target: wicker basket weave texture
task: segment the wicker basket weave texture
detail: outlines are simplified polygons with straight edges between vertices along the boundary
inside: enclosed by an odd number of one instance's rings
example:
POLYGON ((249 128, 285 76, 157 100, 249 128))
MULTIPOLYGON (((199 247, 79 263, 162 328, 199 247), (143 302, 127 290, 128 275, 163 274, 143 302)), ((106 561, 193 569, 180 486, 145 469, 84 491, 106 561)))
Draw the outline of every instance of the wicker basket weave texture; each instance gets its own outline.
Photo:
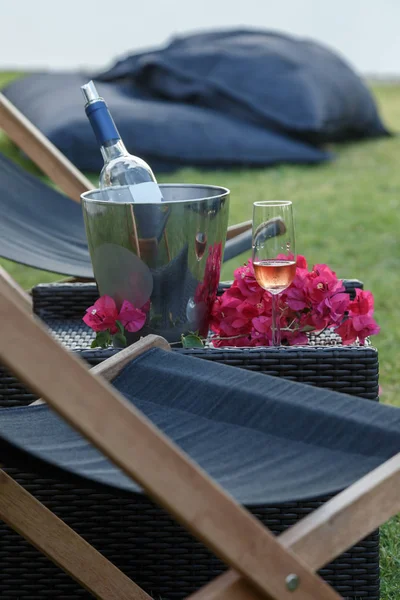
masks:
MULTIPOLYGON (((155 598, 181 600, 223 571, 224 567, 208 550, 188 534, 164 512, 144 497, 129 498, 80 487, 75 484, 41 478, 33 473, 25 474, 13 469, 5 469, 18 481, 120 568, 155 598)), ((16 534, 5 526, 0 526, 0 596, 3 600, 53 598, 60 600, 91 597, 66 575, 16 534)), ((375 532, 321 571, 321 575, 347 600, 364 599, 379 600, 379 533, 375 532)), ((322 501, 312 501, 297 503, 288 503, 275 507, 259 506, 251 511, 275 533, 279 533, 319 506, 322 501)))

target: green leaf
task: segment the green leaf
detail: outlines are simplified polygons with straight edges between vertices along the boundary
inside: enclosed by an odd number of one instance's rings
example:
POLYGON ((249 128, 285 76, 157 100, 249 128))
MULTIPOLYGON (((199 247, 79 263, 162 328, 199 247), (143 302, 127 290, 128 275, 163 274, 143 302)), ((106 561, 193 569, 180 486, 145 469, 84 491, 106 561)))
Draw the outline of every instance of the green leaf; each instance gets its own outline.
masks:
POLYGON ((118 331, 124 335, 125 331, 125 329, 121 322, 121 321, 116 320, 118 321, 115 321, 116 326, 118 327, 118 331))
POLYGON ((124 327, 120 321, 118 320, 116 320, 115 323, 118 328, 119 332, 119 333, 123 335, 125 331, 124 328, 124 327))
POLYGON ((107 329, 106 331, 102 331, 97 333, 96 336, 91 345, 92 348, 99 347, 106 349, 111 343, 111 337, 110 333, 107 329))
POLYGON ((310 325, 306 325, 299 330, 302 332, 310 332, 315 330, 315 327, 310 325))
POLYGON ((113 346, 117 348, 123 348, 127 346, 127 340, 125 336, 121 333, 117 333, 113 335, 112 340, 113 346))
POLYGON ((150 320, 150 326, 153 327, 157 327, 161 326, 162 322, 162 315, 160 314, 155 314, 150 320))
POLYGON ((181 339, 183 348, 203 348, 204 344, 202 340, 197 334, 192 333, 186 335, 182 334, 181 339))

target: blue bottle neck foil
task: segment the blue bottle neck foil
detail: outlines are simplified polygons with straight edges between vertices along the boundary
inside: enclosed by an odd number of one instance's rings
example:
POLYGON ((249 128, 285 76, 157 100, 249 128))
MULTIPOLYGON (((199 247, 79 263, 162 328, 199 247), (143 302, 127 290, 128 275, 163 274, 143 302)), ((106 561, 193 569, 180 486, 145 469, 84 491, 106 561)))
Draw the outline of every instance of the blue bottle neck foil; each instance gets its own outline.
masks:
POLYGON ((97 140, 100 146, 109 146, 121 140, 121 138, 107 106, 103 98, 89 103, 84 109, 93 129, 97 140))

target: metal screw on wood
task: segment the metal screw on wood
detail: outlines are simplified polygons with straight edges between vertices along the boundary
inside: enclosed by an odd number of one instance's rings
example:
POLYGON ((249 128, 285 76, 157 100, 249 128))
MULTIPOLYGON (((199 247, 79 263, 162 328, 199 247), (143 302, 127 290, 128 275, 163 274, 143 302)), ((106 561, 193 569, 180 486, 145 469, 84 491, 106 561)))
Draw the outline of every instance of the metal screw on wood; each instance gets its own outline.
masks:
POLYGON ((289 574, 286 578, 286 586, 289 591, 295 591, 298 587, 300 582, 299 577, 295 574, 289 574))

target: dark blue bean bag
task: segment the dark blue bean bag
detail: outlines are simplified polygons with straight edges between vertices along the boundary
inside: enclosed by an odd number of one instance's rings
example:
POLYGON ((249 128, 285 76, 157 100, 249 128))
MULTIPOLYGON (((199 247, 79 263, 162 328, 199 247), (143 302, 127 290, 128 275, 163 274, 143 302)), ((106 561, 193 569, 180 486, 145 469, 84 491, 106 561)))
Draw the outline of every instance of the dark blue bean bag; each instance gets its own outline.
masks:
MULTIPOLYGON (((146 97, 143 92, 131 83, 101 83, 96 82, 98 91, 106 99, 125 144, 130 152, 143 158, 150 164, 155 172, 168 172, 184 166, 200 166, 210 168, 236 166, 260 166, 282 162, 303 163, 320 162, 329 158, 329 154, 319 149, 283 135, 208 108, 146 97)), ((42 74, 15 81, 3 92, 79 169, 90 171, 100 171, 103 163, 95 137, 85 114, 80 86, 88 80, 89 75, 71 74, 42 74)))
MULTIPOLYGON (((132 55, 118 62, 110 69, 95 76, 99 91, 107 101, 129 151, 146 159, 156 172, 170 171, 182 166, 219 167, 263 166, 279 163, 314 163, 326 160, 332 156, 319 147, 322 142, 383 135, 387 133, 380 120, 371 94, 354 72, 332 52, 311 41, 304 41, 264 31, 227 31, 193 35, 177 38, 166 48, 132 55)), ((15 81, 4 90, 5 95, 52 141, 82 170, 99 171, 102 163, 96 141, 84 112, 80 88, 93 74, 46 73, 34 75, 15 81)))
POLYGON ((364 83, 343 59, 325 46, 310 40, 304 40, 270 31, 241 30, 237 31, 219 31, 177 37, 164 49, 128 56, 100 75, 101 80, 107 81, 128 78, 142 84, 152 93, 175 102, 184 102, 214 109, 262 126, 291 134, 309 141, 327 142, 385 135, 387 131, 379 118, 374 100, 364 83))

